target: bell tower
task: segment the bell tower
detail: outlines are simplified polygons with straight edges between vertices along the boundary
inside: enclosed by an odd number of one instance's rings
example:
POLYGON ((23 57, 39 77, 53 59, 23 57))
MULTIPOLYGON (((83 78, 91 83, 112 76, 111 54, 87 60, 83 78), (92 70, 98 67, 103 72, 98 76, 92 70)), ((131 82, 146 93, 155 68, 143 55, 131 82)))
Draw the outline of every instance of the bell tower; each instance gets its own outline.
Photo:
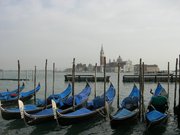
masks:
POLYGON ((104 54, 103 45, 101 45, 100 56, 100 66, 103 66, 104 64, 104 59, 105 55, 104 54))

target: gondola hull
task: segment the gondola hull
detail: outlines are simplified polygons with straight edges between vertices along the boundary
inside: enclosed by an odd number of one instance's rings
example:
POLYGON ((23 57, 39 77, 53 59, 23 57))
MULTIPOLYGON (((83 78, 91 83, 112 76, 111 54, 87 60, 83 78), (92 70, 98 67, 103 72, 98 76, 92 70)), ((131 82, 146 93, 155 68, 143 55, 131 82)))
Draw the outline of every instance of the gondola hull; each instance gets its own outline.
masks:
MULTIPOLYGON (((146 117, 146 126, 149 128, 151 128, 155 126, 165 124, 167 122, 168 118, 168 113, 164 113, 164 114, 161 115, 163 116, 155 117, 155 115, 153 119, 151 119, 149 118, 147 113, 146 117)), ((154 113, 158 112, 156 111, 155 110, 154 113)), ((153 111, 151 112, 149 113, 152 113, 153 111)))
MULTIPOLYGON (((3 119, 7 120, 16 119, 20 119, 21 117, 20 112, 16 112, 12 111, 13 112, 9 111, 5 110, 7 109, 3 109, 1 106, 1 115, 3 119)), ((38 112, 39 111, 43 109, 44 108, 39 108, 39 109, 27 111, 29 114, 38 112)))
POLYGON ((165 124, 167 122, 168 118, 169 117, 166 117, 160 120, 154 121, 153 122, 147 121, 146 126, 149 128, 151 128, 155 126, 165 124))
POLYGON ((59 113, 56 111, 58 123, 63 126, 68 125, 75 124, 88 121, 91 121, 98 117, 106 117, 108 112, 109 108, 111 105, 114 99, 115 95, 115 89, 113 85, 111 84, 109 88, 106 92, 106 100, 104 100, 104 95, 99 96, 94 99, 93 100, 88 102, 86 107, 84 107, 80 109, 73 111, 69 113, 63 114, 59 113), (106 104, 103 103, 107 102, 106 103, 106 104))
MULTIPOLYGON (((74 99, 75 103, 75 104, 74 108, 73 107, 73 98, 72 96, 70 97, 61 104, 63 105, 60 105, 58 110, 63 114, 66 113, 72 112, 73 109, 74 109, 78 109, 86 105, 88 99, 91 92, 91 88, 89 84, 87 83, 85 87, 79 94, 75 95, 74 99)), ((54 121, 54 118, 53 109, 51 108, 47 109, 45 109, 37 113, 29 114, 24 110, 23 112, 24 116, 24 118, 25 122, 29 125, 35 125, 40 124, 46 122, 54 121)))
MULTIPOLYGON (((21 117, 19 107, 9 108, 4 108, 1 106, 0 105, 1 112, 3 119, 7 120, 14 119, 20 119, 21 117)), ((53 98, 54 99, 58 102, 62 101, 62 102, 68 98, 69 94, 70 94, 72 89, 71 90, 71 85, 69 84, 67 88, 62 92, 58 94, 51 95, 47 98, 47 102, 53 98)), ((42 102, 44 103, 40 104, 40 107, 38 103, 36 105, 32 104, 28 104, 24 106, 25 109, 28 114, 31 114, 36 113, 44 109, 45 109, 45 101, 43 100, 42 102)), ((47 103, 46 109, 47 108, 48 108, 52 107, 51 102, 47 103)))
POLYGON ((114 116, 110 115, 110 122, 111 126, 115 127, 116 126, 127 124, 137 121, 139 112, 140 111, 136 110, 132 112, 134 113, 133 114, 128 116, 129 115, 119 118, 114 118, 114 116))
MULTIPOLYGON (((34 90, 30 90, 26 92, 21 92, 19 96, 19 99, 24 102, 30 100, 34 95, 35 90, 36 92, 37 93, 40 89, 41 87, 39 83, 38 86, 34 89, 36 90, 32 89, 34 90)), ((4 106, 13 105, 17 105, 18 103, 18 96, 14 96, 16 97, 11 97, 5 100, 1 100, 1 102, 3 105, 4 106)))
POLYGON ((67 116, 60 116, 58 119, 59 124, 63 126, 64 126, 80 123, 90 121, 94 121, 94 119, 96 119, 98 117, 104 117, 105 115, 105 108, 103 107, 95 111, 93 111, 90 113, 82 115, 74 116, 70 117, 72 116, 65 117, 67 116))
MULTIPOLYGON (((1 101, 1 103, 4 105, 2 106, 16 105, 18 104, 18 98, 16 98, 14 99, 5 101, 1 101)), ((28 96, 20 98, 20 100, 24 102, 29 100, 35 95, 28 95, 28 96)))
MULTIPOLYGON (((35 117, 33 115, 33 117, 30 115, 34 113, 32 113, 30 114, 26 112, 24 112, 24 118, 27 124, 31 126, 36 125, 37 125, 48 122, 54 121, 54 116, 53 114, 42 116, 44 115, 35 117)), ((74 108, 70 107, 66 109, 64 109, 60 112, 63 114, 68 113, 73 111, 73 109, 74 108)), ((75 109, 78 109, 82 107, 86 104, 87 100, 83 102, 83 103, 76 106, 75 105, 75 109)))
MULTIPOLYGON (((9 98, 11 98, 11 96, 17 96, 18 91, 18 87, 17 89, 10 91, 0 92, 0 99, 1 101, 6 100, 9 98)), ((23 83, 21 87, 19 88, 19 92, 20 92, 25 88, 25 84, 23 83)))
POLYGON ((139 106, 140 95, 140 91, 135 84, 134 85, 128 97, 124 98, 121 104, 121 109, 120 107, 114 115, 110 115, 110 121, 111 127, 115 127, 119 125, 122 125, 131 123, 136 120, 137 120, 137 117, 139 113, 139 108, 138 104, 139 106))
POLYGON ((149 103, 146 114, 145 115, 147 128, 151 128, 158 125, 164 124, 167 120, 169 115, 168 112, 169 105, 168 94, 165 90, 161 85, 159 82, 156 89, 149 103))

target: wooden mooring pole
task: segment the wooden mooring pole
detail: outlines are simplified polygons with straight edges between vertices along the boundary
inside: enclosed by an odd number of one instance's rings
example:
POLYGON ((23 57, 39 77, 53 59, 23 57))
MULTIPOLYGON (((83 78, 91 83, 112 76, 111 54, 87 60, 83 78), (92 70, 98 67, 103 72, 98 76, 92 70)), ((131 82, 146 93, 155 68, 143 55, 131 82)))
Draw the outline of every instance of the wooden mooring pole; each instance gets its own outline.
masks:
POLYGON ((32 82, 34 79, 34 71, 32 69, 32 82))
POLYGON ((176 102, 176 97, 177 93, 176 95, 177 91, 177 77, 178 63, 178 58, 176 58, 176 62, 175 71, 175 84, 174 97, 174 106, 173 110, 174 108, 174 112, 175 114, 176 102))
POLYGON ((75 58, 73 58, 73 62, 72 71, 72 90, 73 104, 73 109, 75 112, 75 91, 74 93, 75 89, 74 91, 75 87, 75 82, 74 84, 75 80, 75 58))
POLYGON ((170 74, 170 63, 168 61, 168 100, 169 98, 169 89, 170 77, 169 72, 170 74))
POLYGON ((45 108, 47 108, 47 99, 46 101, 47 97, 47 60, 46 58, 45 69, 45 108))
POLYGON ((94 87, 94 98, 96 98, 96 90, 97 78, 97 62, 95 65, 95 75, 94 80, 95 78, 94 82, 95 80, 94 87))
POLYGON ((36 104, 36 67, 35 65, 34 74, 34 104, 36 104))
POLYGON ((145 117, 144 119, 145 115, 144 117, 145 110, 144 105, 144 61, 142 65, 142 60, 140 57, 139 71, 139 82, 140 96, 139 112, 139 118, 141 122, 144 122, 145 117))
POLYGON ((118 90, 117 95, 117 107, 119 110, 120 106, 120 86, 119 88, 120 84, 120 63, 118 63, 118 77, 117 86, 118 90))
POLYGON ((20 63, 18 59, 18 100, 20 97, 20 63))
POLYGON ((104 105, 105 107, 106 97, 106 57, 104 57, 104 105))
POLYGON ((144 122, 145 116, 144 117, 145 113, 144 115, 145 111, 144 100, 144 63, 143 61, 142 70, 142 77, 141 82, 142 80, 141 85, 142 85, 141 88, 142 89, 141 92, 141 96, 142 102, 141 100, 142 104, 142 122, 144 122))
POLYGON ((26 72, 26 82, 28 79, 28 70, 24 71, 26 72))
POLYGON ((54 98, 54 92, 55 80, 55 63, 53 63, 53 81, 52 92, 54 98))
POLYGON ((142 78, 141 79, 142 74, 142 59, 140 58, 139 71, 139 84, 140 94, 140 98, 139 111, 139 118, 141 121, 141 114, 142 108, 141 110, 142 106, 142 99, 141 101, 142 96, 141 92, 142 88, 141 89, 142 84, 141 86, 142 78))
POLYGON ((178 111, 178 128, 180 128, 180 54, 179 56, 179 98, 178 111))

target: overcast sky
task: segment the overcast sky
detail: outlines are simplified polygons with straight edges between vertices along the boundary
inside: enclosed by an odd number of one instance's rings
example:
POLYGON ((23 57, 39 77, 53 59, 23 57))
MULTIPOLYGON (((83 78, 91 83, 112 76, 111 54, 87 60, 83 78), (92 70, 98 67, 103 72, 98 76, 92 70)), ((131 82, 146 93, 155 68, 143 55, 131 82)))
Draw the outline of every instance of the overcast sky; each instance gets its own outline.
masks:
POLYGON ((141 57, 146 64, 157 64, 162 69, 166 69, 168 61, 174 70, 175 60, 180 53, 180 0, 96 0, 0 0, 0 69, 17 69, 17 60, 20 60, 22 69, 33 69, 36 64, 38 69, 44 69, 45 59, 48 59, 49 70, 52 66, 52 63, 55 62, 58 69, 63 69, 72 66, 72 58, 76 57, 76 63, 99 63, 99 55, 101 47, 101 44, 103 44, 105 54, 107 58, 107 61, 115 59, 120 55, 123 60, 132 60, 134 65, 138 63, 141 57))

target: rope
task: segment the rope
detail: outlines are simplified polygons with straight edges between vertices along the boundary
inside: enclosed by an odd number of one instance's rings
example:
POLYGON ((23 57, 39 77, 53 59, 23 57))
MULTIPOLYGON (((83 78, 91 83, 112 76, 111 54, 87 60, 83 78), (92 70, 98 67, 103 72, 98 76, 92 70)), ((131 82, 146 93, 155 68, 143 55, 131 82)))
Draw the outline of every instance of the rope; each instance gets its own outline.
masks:
POLYGON ((105 103, 105 107, 100 110, 100 109, 96 111, 101 115, 101 116, 105 118, 108 117, 109 117, 109 105, 106 101, 105 103), (104 112, 103 110, 104 108, 104 112))
POLYGON ((104 111, 102 110, 97 110, 97 111, 101 116, 105 118, 106 116, 104 111))

